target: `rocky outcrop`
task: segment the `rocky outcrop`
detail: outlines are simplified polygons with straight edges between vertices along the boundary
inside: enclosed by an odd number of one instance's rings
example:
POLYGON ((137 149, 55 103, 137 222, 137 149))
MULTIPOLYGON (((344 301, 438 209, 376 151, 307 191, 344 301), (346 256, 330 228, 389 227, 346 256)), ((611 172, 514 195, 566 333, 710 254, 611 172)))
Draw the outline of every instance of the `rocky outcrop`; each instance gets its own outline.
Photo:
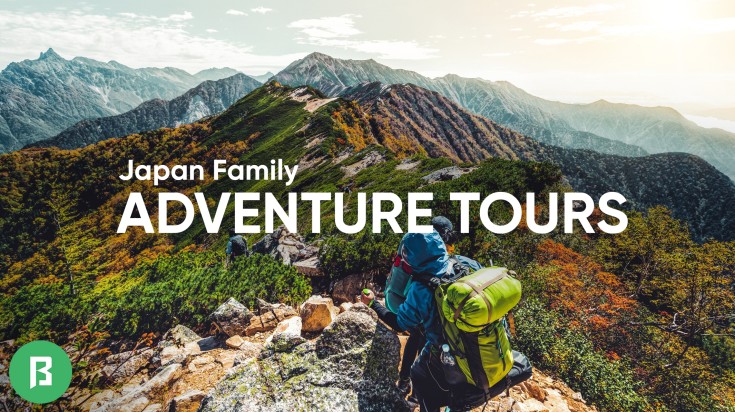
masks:
POLYGON ((282 225, 273 232, 266 235, 252 246, 252 252, 257 253, 270 255, 288 265, 293 265, 299 272, 309 276, 317 276, 322 274, 318 266, 318 247, 306 244, 303 238, 297 233, 291 233, 282 225))
MULTIPOLYGON (((580 393, 576 392, 563 383, 535 369, 533 378, 510 389, 509 397, 504 393, 489 401, 485 407, 485 410, 501 412, 597 412, 596 408, 586 404, 580 393)), ((472 412, 480 412, 483 408, 477 408, 472 412)))
MULTIPOLYGON (((409 405, 401 398, 395 385, 401 348, 405 342, 379 322, 375 313, 364 304, 340 304, 343 311, 319 334, 302 335, 302 317, 294 316, 281 320, 263 345, 263 335, 244 337, 237 335, 228 338, 225 346, 222 334, 202 338, 185 326, 179 325, 168 331, 156 347, 110 355, 105 362, 105 366, 129 362, 134 373, 121 374, 111 388, 96 393, 78 392, 76 406, 83 411, 112 412, 190 412, 327 410, 332 411, 409 411, 409 405)), ((596 412, 595 408, 587 405, 581 395, 559 381, 537 370, 531 379, 510 389, 509 397, 503 394, 489 401, 486 410, 509 412, 596 412)), ((260 302, 260 316, 283 309, 283 305, 260 302)), ((6 372, 9 360, 0 345, 0 372, 6 372)), ((12 406, 17 404, 5 393, 0 395, 0 400, 12 406)), ((323 303, 322 298, 315 296, 309 301, 323 303)))
POLYGON ((177 325, 168 331, 164 335, 162 339, 164 341, 169 341, 174 344, 178 346, 183 346, 191 342, 199 341, 201 337, 193 331, 187 327, 183 325, 177 325))
POLYGON ((313 342, 307 342, 284 351, 268 350, 257 359, 253 359, 237 366, 211 391, 202 403, 201 412, 322 410, 337 411, 408 411, 408 406, 401 398, 395 386, 400 345, 396 336, 367 312, 356 308, 338 316, 332 324, 313 342))
POLYGON ((354 302, 364 288, 373 288, 372 277, 368 274, 353 274, 345 277, 334 282, 331 295, 334 301, 342 303, 346 302, 350 303, 354 302))
POLYGON ((215 310, 210 317, 218 331, 228 336, 244 335, 249 325, 253 315, 243 304, 231 297, 223 304, 215 310))
POLYGON ((172 382, 180 376, 182 372, 182 364, 174 363, 164 368, 156 375, 142 385, 131 389, 113 400, 90 410, 93 412, 120 412, 124 411, 129 412, 142 412, 149 403, 151 399, 170 386, 172 382))
POLYGON ((437 170, 421 178, 428 184, 434 183, 442 181, 454 180, 467 173, 470 173, 477 168, 471 167, 463 167, 452 166, 437 170))
POLYGON ((153 349, 148 348, 141 350, 124 352, 108 356, 105 360, 105 365, 102 369, 102 374, 111 382, 121 381, 131 377, 146 367, 150 362, 154 353, 153 349))
POLYGON ((281 304, 275 304, 273 305, 269 305, 265 308, 261 307, 260 315, 252 317, 249 324, 244 331, 244 336, 252 336, 258 333, 267 332, 275 329, 282 320, 298 315, 292 307, 281 304))

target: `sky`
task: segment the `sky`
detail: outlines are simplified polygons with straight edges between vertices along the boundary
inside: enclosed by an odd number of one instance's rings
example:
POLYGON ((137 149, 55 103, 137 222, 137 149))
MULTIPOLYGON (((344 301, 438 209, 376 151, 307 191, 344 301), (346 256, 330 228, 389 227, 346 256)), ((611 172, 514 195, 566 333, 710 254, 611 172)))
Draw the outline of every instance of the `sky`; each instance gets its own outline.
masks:
POLYGON ((604 99, 616 102, 672 106, 686 113, 708 118, 707 108, 735 115, 735 0, 622 0, 584 1, 430 0, 373 0, 365 2, 321 0, 304 1, 224 0, 190 1, 139 0, 86 2, 63 0, 0 0, 0 68, 16 60, 33 59, 50 47, 65 58, 83 56, 104 61, 114 60, 131 67, 172 66, 192 72, 207 68, 227 66, 255 75, 284 68, 288 63, 316 50, 340 58, 373 59, 392 67, 412 70, 433 77, 450 73, 496 81, 505 79, 533 94, 552 100, 581 103, 604 99))

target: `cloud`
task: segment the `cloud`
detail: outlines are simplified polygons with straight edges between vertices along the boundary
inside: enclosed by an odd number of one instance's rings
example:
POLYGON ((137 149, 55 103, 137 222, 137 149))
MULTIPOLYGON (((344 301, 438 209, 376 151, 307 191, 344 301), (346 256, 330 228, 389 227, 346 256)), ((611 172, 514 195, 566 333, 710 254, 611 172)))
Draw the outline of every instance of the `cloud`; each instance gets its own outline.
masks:
POLYGON ((279 70, 294 60, 302 57, 307 53, 294 53, 279 55, 267 55, 255 54, 249 45, 231 42, 189 32, 188 23, 194 17, 188 12, 163 17, 125 13, 110 15, 93 14, 85 11, 73 10, 28 13, 0 10, 0 33, 4 33, 0 53, 0 68, 9 62, 36 57, 38 53, 52 47, 64 57, 83 56, 103 61, 114 60, 133 67, 156 67, 173 66, 192 72, 215 66, 229 66, 247 72, 260 72, 279 70))
POLYGON ((541 38, 534 40, 534 43, 544 46, 552 46, 568 44, 582 44, 600 40, 600 36, 587 36, 589 37, 567 38, 541 38))
POLYGON ((551 23, 546 25, 545 28, 555 29, 562 32, 577 31, 586 32, 595 30, 601 27, 601 22, 597 21, 581 21, 577 22, 565 24, 551 23))
POLYGON ((354 17, 360 17, 359 15, 346 14, 334 17, 325 17, 314 19, 305 19, 299 20, 289 23, 287 27, 299 29, 304 34, 311 38, 326 39, 349 37, 361 33, 355 26, 354 17))
MULTIPOLYGON (((188 11, 184 11, 183 13, 179 14, 172 14, 168 16, 161 17, 148 15, 142 15, 130 12, 122 12, 117 15, 127 18, 133 19, 137 19, 141 21, 154 22, 183 22, 194 18, 192 13, 188 11)), ((79 11, 75 10, 70 12, 71 14, 77 16, 84 14, 79 11)))
POLYGON ((261 6, 259 7, 258 7, 251 9, 252 12, 261 14, 265 14, 269 12, 273 11, 273 9, 261 6))
POLYGON ((248 16, 248 14, 246 12, 234 9, 230 9, 226 11, 226 14, 230 15, 239 16, 248 16))
POLYGON ((719 33, 727 32, 731 31, 735 31, 735 17, 728 17, 726 18, 721 18, 695 21, 691 23, 694 29, 704 34, 719 33))
POLYGON ((538 12, 527 12, 527 15, 538 19, 553 18, 567 18, 578 17, 586 15, 604 13, 621 8, 624 5, 620 4, 599 3, 585 6, 576 6, 553 8, 538 12))
POLYGON ((301 44, 342 48, 370 54, 380 59, 392 59, 415 60, 434 57, 439 50, 422 46, 417 42, 412 40, 387 40, 379 39, 363 40, 353 39, 353 37, 362 33, 355 25, 355 19, 362 16, 350 14, 338 16, 299 20, 289 23, 287 28, 298 29, 300 34, 294 39, 301 44))
POLYGON ((210 33, 217 33, 218 31, 218 30, 210 28, 205 30, 207 31, 205 32, 210 33))
POLYGON ((491 53, 483 53, 482 56, 494 58, 499 58, 508 57, 512 55, 520 53, 521 52, 493 52, 491 53))

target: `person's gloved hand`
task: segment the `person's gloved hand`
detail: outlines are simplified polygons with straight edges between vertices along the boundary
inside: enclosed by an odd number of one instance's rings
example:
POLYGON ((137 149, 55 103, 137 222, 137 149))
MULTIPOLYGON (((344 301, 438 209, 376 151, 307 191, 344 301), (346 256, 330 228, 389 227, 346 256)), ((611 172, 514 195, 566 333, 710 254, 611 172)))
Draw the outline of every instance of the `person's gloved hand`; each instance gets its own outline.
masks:
POLYGON ((372 303, 375 298, 375 296, 372 290, 365 288, 367 289, 363 289, 362 293, 360 295, 360 301, 364 304, 370 306, 372 305, 372 303))

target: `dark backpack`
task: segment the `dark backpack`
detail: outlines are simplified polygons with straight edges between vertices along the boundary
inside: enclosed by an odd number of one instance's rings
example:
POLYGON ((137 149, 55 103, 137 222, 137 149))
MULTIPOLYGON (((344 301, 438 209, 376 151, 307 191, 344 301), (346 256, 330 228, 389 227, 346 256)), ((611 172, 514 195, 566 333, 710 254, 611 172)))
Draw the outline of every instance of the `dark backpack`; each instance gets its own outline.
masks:
POLYGON ((230 238, 231 246, 231 253, 233 257, 242 256, 248 256, 248 246, 246 240, 240 235, 238 235, 230 238))

